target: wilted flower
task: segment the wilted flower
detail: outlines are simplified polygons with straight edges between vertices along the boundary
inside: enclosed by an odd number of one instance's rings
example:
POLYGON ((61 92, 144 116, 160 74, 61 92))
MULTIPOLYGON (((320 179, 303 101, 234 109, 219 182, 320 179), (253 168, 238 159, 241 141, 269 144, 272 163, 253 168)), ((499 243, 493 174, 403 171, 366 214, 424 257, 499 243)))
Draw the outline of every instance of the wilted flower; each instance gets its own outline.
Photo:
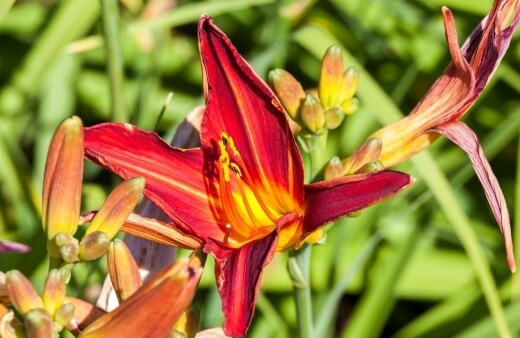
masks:
POLYGON ((482 184, 496 220, 505 239, 508 263, 511 270, 516 270, 510 230, 510 221, 505 200, 502 192, 487 160, 484 155, 478 139, 474 132, 460 120, 477 99, 498 66, 508 47, 520 19, 520 6, 518 1, 496 0, 489 14, 473 32, 461 48, 459 47, 456 29, 451 11, 444 6, 443 10, 444 22, 448 46, 452 61, 444 73, 433 85, 424 97, 408 116, 397 122, 376 131, 370 138, 378 138, 383 143, 379 159, 386 168, 402 162, 427 147, 442 134, 455 143, 467 153, 482 184))

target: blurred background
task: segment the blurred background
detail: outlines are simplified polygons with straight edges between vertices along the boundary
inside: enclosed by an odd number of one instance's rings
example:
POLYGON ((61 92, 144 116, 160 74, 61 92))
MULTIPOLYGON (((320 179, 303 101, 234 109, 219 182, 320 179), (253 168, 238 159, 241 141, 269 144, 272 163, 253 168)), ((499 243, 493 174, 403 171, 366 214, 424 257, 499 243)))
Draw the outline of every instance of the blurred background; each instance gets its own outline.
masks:
MULTIPOLYGON (((440 9, 443 4, 453 10, 461 44, 490 9, 493 1, 440 0, 325 0, 217 0, 213 1, 119 0, 116 10, 103 7, 104 1, 4 0, 0 2, 0 239, 15 240, 33 247, 31 254, 0 254, 0 270, 20 269, 41 289, 47 270, 44 235, 41 228, 41 189, 48 144, 57 125, 72 114, 80 116, 86 126, 105 121, 128 121, 150 131, 157 125, 157 131, 168 140, 186 114, 203 101, 196 32, 198 18, 206 11, 265 80, 272 68, 286 68, 307 88, 316 88, 322 55, 332 43, 343 47, 346 66, 355 65, 360 72, 360 108, 329 136, 328 156, 347 157, 374 131, 408 113, 449 63, 440 9), (161 108, 169 92, 175 93, 158 124, 161 108), (123 72, 107 73, 108 63, 123 72), (111 82, 117 99, 112 103, 111 82), (102 27, 108 27, 106 40, 102 27)), ((342 219, 329 229, 327 242, 314 248, 311 268, 316 324, 331 337, 443 337, 451 336, 484 337, 498 336, 488 303, 499 307, 494 313, 508 324, 514 336, 520 334, 520 285, 507 269, 503 241, 481 187, 464 152, 441 137, 428 152, 399 167, 418 178, 413 187, 390 200, 370 208, 357 217, 342 219), (485 256, 469 260, 460 226, 468 226, 485 256), (493 275, 488 284, 474 272, 477 265, 493 275)), ((464 120, 477 133, 502 187, 512 215, 513 233, 520 234, 520 217, 516 217, 520 182, 517 178, 518 138, 520 127, 520 50, 517 36, 489 86, 464 120)), ((254 321, 249 332, 249 337, 292 337, 295 333, 295 313, 289 277, 286 271, 286 254, 278 255, 265 272, 254 321)), ((222 321, 219 299, 214 286, 212 262, 209 258, 196 300, 202 311, 201 328, 220 326, 222 321)), ((75 267, 67 294, 93 300, 105 275, 105 260, 75 267)), ((118 179, 86 162, 82 211, 97 209, 118 179)))

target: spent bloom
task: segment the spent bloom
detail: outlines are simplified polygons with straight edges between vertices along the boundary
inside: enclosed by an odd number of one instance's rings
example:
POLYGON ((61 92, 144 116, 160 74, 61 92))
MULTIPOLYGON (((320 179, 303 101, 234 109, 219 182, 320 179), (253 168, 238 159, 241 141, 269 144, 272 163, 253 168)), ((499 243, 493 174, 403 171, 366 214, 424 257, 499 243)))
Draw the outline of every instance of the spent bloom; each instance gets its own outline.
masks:
POLYGON ((105 123, 84 129, 86 157, 126 179, 142 175, 146 180, 144 195, 158 205, 171 219, 174 227, 202 242, 205 250, 216 258, 216 278, 225 317, 224 330, 227 335, 239 337, 245 335, 252 318, 262 271, 276 252, 299 247, 323 225, 389 197, 411 184, 412 180, 409 175, 391 170, 338 178, 304 186, 303 163, 287 120, 286 113, 273 93, 240 55, 223 32, 214 25, 208 16, 203 15, 199 23, 199 45, 202 63, 206 107, 202 120, 200 135, 201 148, 187 149, 171 147, 156 135, 127 124, 105 123))
MULTIPOLYGON (((368 138, 381 140, 381 147, 378 158, 386 168, 402 162, 427 147, 441 135, 445 136, 467 153, 482 185, 496 220, 504 237, 509 267, 513 272, 516 268, 514 259, 509 216, 504 196, 485 156, 477 136, 467 125, 460 121, 463 116, 475 102, 496 70, 506 51, 520 19, 520 6, 518 1, 495 0, 489 14, 477 27, 463 45, 459 47, 456 29, 451 11, 446 6, 442 9, 447 42, 452 61, 443 74, 437 80, 419 103, 408 116, 375 132, 368 138)), ((349 159, 344 163, 350 163, 349 159)))

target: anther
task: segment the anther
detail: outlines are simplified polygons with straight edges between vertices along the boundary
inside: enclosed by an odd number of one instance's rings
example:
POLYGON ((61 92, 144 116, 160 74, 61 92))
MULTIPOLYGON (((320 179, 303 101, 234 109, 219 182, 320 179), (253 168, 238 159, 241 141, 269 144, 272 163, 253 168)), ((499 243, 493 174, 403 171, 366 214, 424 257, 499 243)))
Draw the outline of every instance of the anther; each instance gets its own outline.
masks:
POLYGON ((225 244, 228 244, 228 240, 231 233, 231 224, 227 223, 229 224, 226 224, 225 229, 226 227, 226 232, 223 240, 225 244))
POLYGON ((240 168, 236 163, 231 162, 229 165, 230 167, 233 171, 238 177, 241 177, 242 175, 240 168))

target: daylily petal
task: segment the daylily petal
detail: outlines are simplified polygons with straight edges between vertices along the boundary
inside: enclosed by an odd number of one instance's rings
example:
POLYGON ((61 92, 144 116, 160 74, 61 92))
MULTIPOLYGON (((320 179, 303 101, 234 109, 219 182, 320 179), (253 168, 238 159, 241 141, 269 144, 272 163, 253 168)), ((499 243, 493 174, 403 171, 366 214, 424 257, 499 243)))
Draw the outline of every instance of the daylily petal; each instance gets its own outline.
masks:
POLYGON ((203 270, 199 263, 198 267, 193 264, 193 260, 190 261, 183 259, 157 273, 129 298, 113 311, 101 317, 87 327, 79 337, 109 337, 124 336, 151 337, 164 337, 170 332, 178 319, 191 302, 203 270), (153 316, 144 316, 138 309, 148 309, 153 316))
POLYGON ((303 222, 303 231, 302 240, 322 225, 335 220, 350 213, 363 209, 377 202, 390 197, 410 185, 414 181, 412 177, 404 173, 389 170, 372 173, 355 175, 342 177, 307 185, 305 189, 306 200, 305 201, 305 214, 303 222))
POLYGON ((77 298, 71 297, 66 297, 65 303, 69 303, 74 305, 74 313, 73 318, 67 325, 67 329, 76 336, 80 334, 86 327, 99 318, 107 312, 102 309, 91 304, 83 300, 77 298))
POLYGON ((186 234, 167 223, 156 220, 157 219, 143 217, 137 214, 131 214, 121 229, 124 232, 139 237, 163 244, 186 249, 196 249, 201 247, 202 243, 196 237, 186 234))
POLYGON ((141 176, 146 180, 144 195, 151 199, 160 208, 186 233, 195 234, 202 238, 210 237, 222 240, 224 234, 216 224, 220 221, 215 218, 219 213, 220 200, 211 197, 214 192, 208 191, 202 152, 200 148, 187 150, 171 147, 154 133, 143 131, 134 126, 125 124, 106 123, 87 128, 84 132, 85 142, 85 154, 89 159, 110 170, 125 179, 141 176))
POLYGON ((4 240, 0 240, 0 253, 8 252, 13 253, 26 253, 30 251, 31 249, 30 247, 20 243, 4 240))
POLYGON ((247 244, 238 249, 229 249, 212 240, 206 244, 204 251, 213 254, 216 260, 215 271, 217 282, 218 290, 222 300, 222 307, 226 319, 223 327, 225 334, 234 337, 244 337, 251 322, 254 312, 256 300, 258 295, 260 280, 263 269, 270 261, 274 255, 277 244, 278 235, 278 231, 276 230, 267 236, 259 240, 247 244))
POLYGON ((510 220, 505 199, 496 177, 493 172, 484 154, 479 141, 476 135, 467 125, 462 122, 452 122, 437 127, 433 130, 443 135, 455 143, 468 154, 477 175, 484 189, 485 194, 492 209, 495 218, 504 237, 507 255, 508 265, 513 273, 516 269, 510 225, 510 220))
POLYGON ((276 97, 263 80, 258 77, 251 67, 238 53, 227 37, 212 21, 208 16, 202 15, 199 24, 199 45, 203 69, 204 89, 207 106, 203 119, 201 129, 202 146, 209 151, 205 151, 205 156, 214 153, 213 163, 218 163, 218 154, 216 140, 220 139, 222 131, 235 140, 235 145, 243 159, 248 170, 254 178, 276 184, 290 193, 300 205, 303 201, 303 163, 289 126, 284 110, 276 97))

